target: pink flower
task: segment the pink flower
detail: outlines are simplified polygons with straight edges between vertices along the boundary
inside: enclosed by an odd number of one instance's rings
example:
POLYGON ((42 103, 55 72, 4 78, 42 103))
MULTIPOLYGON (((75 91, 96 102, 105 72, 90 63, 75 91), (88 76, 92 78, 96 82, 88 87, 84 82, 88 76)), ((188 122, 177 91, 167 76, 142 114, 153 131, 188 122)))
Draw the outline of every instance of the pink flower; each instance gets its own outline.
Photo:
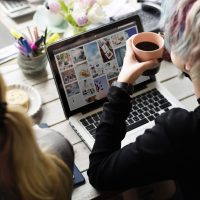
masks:
POLYGON ((48 6, 50 11, 57 14, 58 13, 62 10, 61 9, 60 5, 57 0, 48 0, 48 6))
POLYGON ((85 26, 88 22, 88 20, 87 15, 81 15, 83 16, 78 16, 76 20, 78 25, 81 26, 85 26))

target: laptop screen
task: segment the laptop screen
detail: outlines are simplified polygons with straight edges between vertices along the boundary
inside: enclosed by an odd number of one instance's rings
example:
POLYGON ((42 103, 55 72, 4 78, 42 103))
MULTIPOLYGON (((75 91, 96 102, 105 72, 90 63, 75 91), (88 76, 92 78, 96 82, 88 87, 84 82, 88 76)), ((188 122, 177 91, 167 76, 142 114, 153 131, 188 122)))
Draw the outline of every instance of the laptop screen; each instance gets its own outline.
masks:
MULTIPOLYGON (((47 47, 47 53, 61 99, 67 117, 77 112, 83 111, 85 109, 95 106, 104 101, 111 83, 116 80, 123 64, 123 60, 126 49, 126 40, 131 36, 143 30, 138 16, 133 16, 126 19, 112 23, 94 30, 85 33, 78 36, 60 41, 47 47)), ((136 81, 136 85, 141 83, 150 79, 150 77, 142 76, 136 81)))

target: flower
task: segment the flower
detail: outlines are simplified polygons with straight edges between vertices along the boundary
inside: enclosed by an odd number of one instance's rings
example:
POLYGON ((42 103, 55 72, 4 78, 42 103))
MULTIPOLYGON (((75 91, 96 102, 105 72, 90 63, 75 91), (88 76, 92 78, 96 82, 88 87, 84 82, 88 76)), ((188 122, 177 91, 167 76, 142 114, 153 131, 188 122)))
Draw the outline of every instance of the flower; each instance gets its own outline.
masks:
POLYGON ((111 0, 48 0, 47 3, 49 10, 55 13, 60 14, 64 17, 65 21, 66 19, 70 25, 77 28, 86 27, 89 25, 94 24, 105 22, 109 21, 108 20, 105 13, 103 7, 108 4, 109 4, 111 0))
POLYGON ((48 0, 48 4, 47 2, 48 6, 48 9, 52 12, 56 14, 58 14, 61 10, 60 4, 56 1, 58 0, 48 0))

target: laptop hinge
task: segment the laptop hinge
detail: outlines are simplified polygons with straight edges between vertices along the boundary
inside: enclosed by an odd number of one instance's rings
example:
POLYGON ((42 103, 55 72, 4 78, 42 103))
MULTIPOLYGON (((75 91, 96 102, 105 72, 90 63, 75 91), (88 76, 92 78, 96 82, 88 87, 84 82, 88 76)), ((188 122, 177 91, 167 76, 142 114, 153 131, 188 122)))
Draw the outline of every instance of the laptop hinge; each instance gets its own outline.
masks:
POLYGON ((147 88, 147 85, 136 85, 138 86, 134 86, 134 92, 132 93, 135 93, 142 90, 147 88))
POLYGON ((89 112, 94 111, 94 110, 99 108, 103 106, 103 103, 97 105, 95 105, 85 109, 80 113, 85 114, 89 112))

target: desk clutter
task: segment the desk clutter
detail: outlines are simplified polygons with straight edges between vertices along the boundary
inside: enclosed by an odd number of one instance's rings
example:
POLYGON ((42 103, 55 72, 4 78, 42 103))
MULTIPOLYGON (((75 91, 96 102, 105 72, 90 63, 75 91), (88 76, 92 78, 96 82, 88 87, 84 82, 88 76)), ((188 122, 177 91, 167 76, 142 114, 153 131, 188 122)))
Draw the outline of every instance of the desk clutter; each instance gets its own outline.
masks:
POLYGON ((15 30, 11 30, 11 33, 15 39, 15 45, 18 50, 18 53, 17 62, 22 71, 26 74, 36 74, 46 69, 47 63, 47 59, 45 50, 46 46, 56 41, 61 37, 58 33, 53 33, 55 34, 48 33, 47 28, 45 30, 43 34, 39 34, 38 28, 35 25, 33 28, 27 27, 27 33, 22 33, 15 30))

